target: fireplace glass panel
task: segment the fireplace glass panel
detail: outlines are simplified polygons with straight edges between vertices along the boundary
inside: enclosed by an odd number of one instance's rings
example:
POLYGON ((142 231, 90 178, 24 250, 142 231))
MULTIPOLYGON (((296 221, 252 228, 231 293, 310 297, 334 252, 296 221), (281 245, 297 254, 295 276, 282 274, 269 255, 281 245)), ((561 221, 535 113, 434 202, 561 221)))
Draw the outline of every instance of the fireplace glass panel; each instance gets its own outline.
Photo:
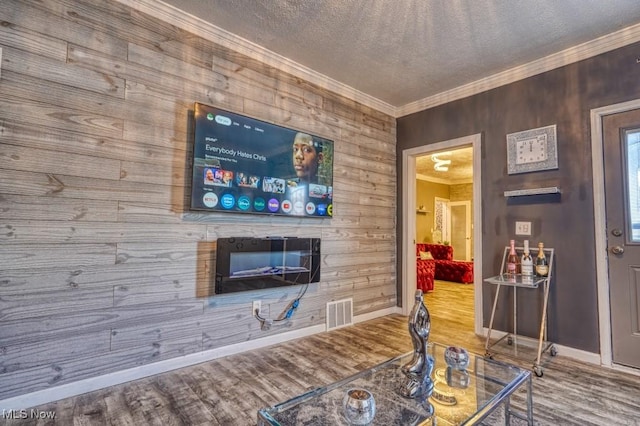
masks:
POLYGON ((304 284, 318 282, 320 278, 320 239, 314 238, 220 238, 217 243, 215 294, 219 294, 304 284))
POLYGON ((266 253, 261 252, 249 253, 231 253, 230 258, 230 278, 272 275, 279 275, 291 273, 309 272, 311 257, 309 251, 299 251, 276 252, 266 253))

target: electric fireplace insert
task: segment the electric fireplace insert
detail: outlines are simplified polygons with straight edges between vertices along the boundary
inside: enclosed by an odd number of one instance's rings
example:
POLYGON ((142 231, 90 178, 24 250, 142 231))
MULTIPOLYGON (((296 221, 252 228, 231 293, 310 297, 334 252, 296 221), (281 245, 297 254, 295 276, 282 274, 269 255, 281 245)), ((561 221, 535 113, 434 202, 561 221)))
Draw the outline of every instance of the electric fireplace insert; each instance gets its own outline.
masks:
POLYGON ((215 287, 215 294, 222 294, 312 283, 320 281, 320 238, 279 237, 257 238, 231 237, 217 239, 215 287))

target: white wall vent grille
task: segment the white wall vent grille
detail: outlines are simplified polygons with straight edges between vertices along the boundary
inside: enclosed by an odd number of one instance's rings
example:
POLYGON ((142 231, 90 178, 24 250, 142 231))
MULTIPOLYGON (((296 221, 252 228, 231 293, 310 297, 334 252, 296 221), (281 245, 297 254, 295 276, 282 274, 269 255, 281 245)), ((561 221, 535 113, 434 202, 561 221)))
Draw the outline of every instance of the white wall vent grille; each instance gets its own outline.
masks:
POLYGON ((347 326, 353 324, 353 298, 329 302, 328 301, 326 311, 326 323, 327 331, 347 326))

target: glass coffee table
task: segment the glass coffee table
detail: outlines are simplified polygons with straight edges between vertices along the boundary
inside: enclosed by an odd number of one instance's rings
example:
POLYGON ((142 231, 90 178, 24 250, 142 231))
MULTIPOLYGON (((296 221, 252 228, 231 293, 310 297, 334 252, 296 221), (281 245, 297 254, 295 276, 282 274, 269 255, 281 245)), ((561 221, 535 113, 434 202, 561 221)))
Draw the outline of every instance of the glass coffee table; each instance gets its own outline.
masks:
POLYGON ((345 379, 300 395, 290 400, 258 411, 258 426, 275 425, 349 425, 343 413, 343 399, 348 389, 363 388, 372 393, 375 400, 376 414, 370 425, 464 425, 479 424, 499 407, 503 408, 505 424, 510 424, 511 416, 524 420, 528 425, 533 425, 532 388, 530 371, 469 353, 470 363, 466 370, 452 370, 445 362, 444 353, 447 347, 436 343, 429 343, 428 350, 435 360, 432 378, 435 384, 434 391, 428 399, 409 399, 400 395, 397 391, 405 377, 400 368, 412 358, 413 352, 396 357, 345 379), (524 410, 516 411, 511 403, 511 396, 524 384, 523 392, 517 392, 524 410))

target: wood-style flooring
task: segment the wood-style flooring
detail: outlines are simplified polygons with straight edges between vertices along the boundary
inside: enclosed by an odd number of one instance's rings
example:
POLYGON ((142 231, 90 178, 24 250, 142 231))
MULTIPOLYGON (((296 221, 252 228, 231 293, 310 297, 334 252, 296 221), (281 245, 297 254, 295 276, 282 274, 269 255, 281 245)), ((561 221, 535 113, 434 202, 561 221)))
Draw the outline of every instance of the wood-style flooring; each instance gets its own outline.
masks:
MULTIPOLYGON (((256 413, 258 409, 278 403, 311 389, 343 378, 411 349, 406 316, 391 315, 333 331, 223 358, 37 407, 41 411, 53 410, 56 414, 55 421, 5 420, 3 424, 92 425, 251 425, 256 423, 256 413)), ((534 412, 536 425, 640 425, 640 377, 568 359, 560 354, 545 366, 543 378, 534 377, 534 412)), ((458 345, 480 354, 484 353, 484 341, 473 333, 473 286, 438 281, 434 292, 424 296, 432 318, 431 341, 458 345)), ((531 368, 531 359, 521 360, 496 356, 496 358, 531 368)))

